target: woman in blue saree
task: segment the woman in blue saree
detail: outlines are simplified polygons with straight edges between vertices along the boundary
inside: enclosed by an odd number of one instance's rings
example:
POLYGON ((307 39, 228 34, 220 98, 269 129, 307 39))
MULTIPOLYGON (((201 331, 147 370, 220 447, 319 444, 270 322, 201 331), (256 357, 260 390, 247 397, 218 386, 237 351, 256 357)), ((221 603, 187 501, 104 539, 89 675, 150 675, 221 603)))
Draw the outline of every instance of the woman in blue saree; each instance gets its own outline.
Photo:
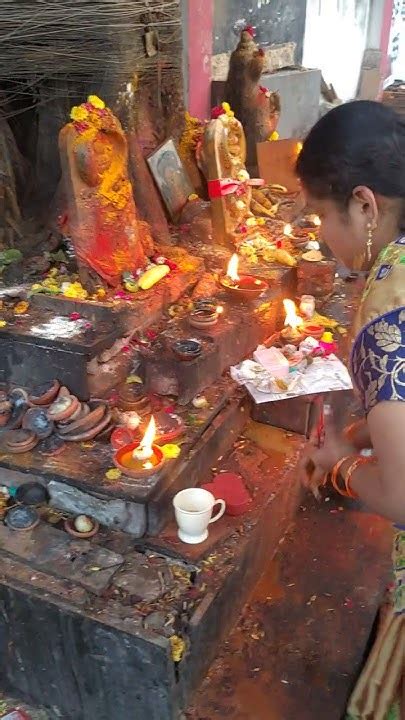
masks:
POLYGON ((370 511, 389 518, 394 524, 394 565, 395 583, 389 612, 385 614, 377 640, 349 704, 347 717, 351 720, 404 720, 405 713, 405 402, 405 121, 390 109, 378 103, 365 101, 345 104, 331 111, 319 121, 308 135, 297 163, 297 169, 308 203, 321 218, 323 238, 336 256, 350 269, 368 271, 368 279, 353 325, 353 343, 350 363, 354 384, 363 404, 366 424, 355 432, 341 437, 332 426, 327 426, 323 448, 309 445, 303 465, 303 483, 309 484, 304 468, 310 457, 315 467, 310 483, 321 484, 329 475, 336 490, 343 495, 361 500, 370 511), (363 447, 373 447, 374 455, 366 457, 359 452, 363 447))

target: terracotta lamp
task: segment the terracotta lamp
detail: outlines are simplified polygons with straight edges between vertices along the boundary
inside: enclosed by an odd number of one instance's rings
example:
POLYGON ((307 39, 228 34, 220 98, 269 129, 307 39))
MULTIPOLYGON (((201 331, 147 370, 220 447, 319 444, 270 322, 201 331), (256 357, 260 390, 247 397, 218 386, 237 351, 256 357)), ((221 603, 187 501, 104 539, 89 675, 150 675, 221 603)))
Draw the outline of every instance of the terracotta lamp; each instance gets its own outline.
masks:
POLYGON ((220 280, 220 284, 225 289, 229 296, 238 301, 253 300, 259 297, 264 291, 268 289, 268 283, 254 276, 248 275, 239 275, 238 272, 239 259, 236 253, 231 258, 228 265, 226 274, 220 280))
POLYGON ((162 451, 154 442, 156 435, 156 425, 154 417, 152 416, 149 423, 143 438, 140 442, 135 442, 118 449, 114 456, 114 463, 119 470, 125 475, 134 479, 143 479, 154 475, 162 469, 165 459, 162 451))

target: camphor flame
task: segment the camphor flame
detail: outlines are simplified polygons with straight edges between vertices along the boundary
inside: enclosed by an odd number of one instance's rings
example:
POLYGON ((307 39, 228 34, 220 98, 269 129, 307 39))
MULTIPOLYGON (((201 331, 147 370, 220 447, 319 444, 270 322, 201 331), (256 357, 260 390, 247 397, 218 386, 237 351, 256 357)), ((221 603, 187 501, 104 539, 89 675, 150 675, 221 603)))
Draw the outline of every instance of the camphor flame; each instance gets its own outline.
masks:
POLYGON ((289 223, 284 226, 284 235, 288 237, 292 237, 292 225, 289 223))
MULTIPOLYGON (((146 430, 143 438, 133 453, 133 457, 138 460, 149 460, 154 454, 152 446, 156 436, 156 425, 155 420, 153 414, 146 429, 146 430)), ((146 463, 143 467, 148 469, 150 467, 150 463, 146 463)))
POLYGON ((232 281, 236 283, 240 280, 238 273, 238 271, 239 259, 237 253, 233 254, 228 264, 227 271, 227 277, 229 277, 232 281))
POLYGON ((152 415, 146 430, 143 438, 138 447, 143 449, 145 453, 150 451, 150 455, 152 455, 152 448, 156 435, 156 423, 153 415, 152 415))
POLYGON ((284 299, 283 303, 286 315, 284 325, 289 326, 295 330, 296 329, 303 324, 303 319, 297 314, 296 305, 292 300, 288 299, 284 299))

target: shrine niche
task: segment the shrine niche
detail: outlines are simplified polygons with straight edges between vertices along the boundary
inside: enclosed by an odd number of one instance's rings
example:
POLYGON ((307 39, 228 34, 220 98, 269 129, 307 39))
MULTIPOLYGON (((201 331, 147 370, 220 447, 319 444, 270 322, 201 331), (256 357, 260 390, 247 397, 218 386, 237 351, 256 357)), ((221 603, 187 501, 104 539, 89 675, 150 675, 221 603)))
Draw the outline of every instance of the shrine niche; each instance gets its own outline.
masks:
POLYGON ((263 73, 265 65, 265 54, 263 49, 258 46, 254 39, 254 30, 249 27, 242 31, 238 47, 231 53, 229 72, 225 89, 225 100, 229 103, 243 127, 246 136, 247 152, 246 164, 249 172, 257 172, 257 162, 256 143, 268 140, 276 130, 280 114, 280 99, 278 93, 270 91, 260 85, 260 79, 263 73))
MULTIPOLYGON (((61 130, 59 141, 63 183, 65 187, 67 216, 66 228, 74 246, 81 273, 95 275, 111 286, 117 286, 124 272, 137 270, 145 264, 147 252, 153 253, 153 245, 147 225, 138 220, 127 165, 127 142, 120 122, 98 97, 90 96, 87 102, 72 109, 70 122, 61 130)), ((84 284, 89 279, 81 277, 84 284)))

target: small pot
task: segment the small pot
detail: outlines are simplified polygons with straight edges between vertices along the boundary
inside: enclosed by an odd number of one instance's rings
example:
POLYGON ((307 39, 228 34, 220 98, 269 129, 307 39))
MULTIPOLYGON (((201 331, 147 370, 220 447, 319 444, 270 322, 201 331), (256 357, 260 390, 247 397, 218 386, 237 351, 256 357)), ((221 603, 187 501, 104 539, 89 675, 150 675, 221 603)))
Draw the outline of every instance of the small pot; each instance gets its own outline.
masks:
MULTIPOLYGON (((181 417, 175 414, 162 411, 159 411, 153 414, 156 424, 156 442, 160 445, 171 442, 181 436, 185 431, 185 426, 181 417)), ((146 428, 146 423, 140 426, 140 432, 142 436, 146 428)))
POLYGON ((64 525, 65 530, 72 536, 76 538, 83 539, 87 539, 92 537, 98 533, 99 529, 99 523, 95 520, 91 519, 93 523, 93 529, 87 532, 80 532, 75 529, 73 520, 69 518, 65 520, 64 525))
POLYGON ((96 425, 89 429, 81 431, 77 431, 72 434, 57 435, 61 438, 67 442, 86 441, 91 440, 98 436, 103 431, 107 428, 111 421, 112 415, 111 411, 105 407, 104 410, 104 414, 100 421, 96 425))
POLYGON ((72 416, 72 422, 66 422, 62 425, 58 426, 58 434, 62 436, 76 434, 90 430, 98 425, 105 415, 107 407, 105 403, 94 403, 94 409, 90 410, 87 405, 87 410, 83 416, 81 406, 79 416, 75 420, 72 416))
POLYGON ((208 306, 205 308, 199 308, 192 311, 189 316, 189 323, 192 327, 203 330, 212 327, 216 325, 218 321, 218 315, 215 309, 213 310, 208 306))
POLYGON ((152 447, 157 463, 151 468, 141 468, 137 467, 131 468, 129 464, 132 458, 132 454, 139 446, 139 442, 135 442, 121 448, 114 454, 113 461, 116 467, 126 476, 138 480, 153 476, 160 472, 163 467, 165 462, 165 458, 161 449, 154 444, 152 447))
POLYGON ((18 502, 24 505, 31 506, 35 506, 47 504, 49 500, 49 495, 46 487, 37 482, 30 482, 20 485, 17 489, 15 497, 18 502))
POLYGON ((200 356, 202 351, 202 343, 195 339, 186 339, 184 340, 180 340, 173 343, 172 348, 173 353, 182 361, 190 361, 200 356))

